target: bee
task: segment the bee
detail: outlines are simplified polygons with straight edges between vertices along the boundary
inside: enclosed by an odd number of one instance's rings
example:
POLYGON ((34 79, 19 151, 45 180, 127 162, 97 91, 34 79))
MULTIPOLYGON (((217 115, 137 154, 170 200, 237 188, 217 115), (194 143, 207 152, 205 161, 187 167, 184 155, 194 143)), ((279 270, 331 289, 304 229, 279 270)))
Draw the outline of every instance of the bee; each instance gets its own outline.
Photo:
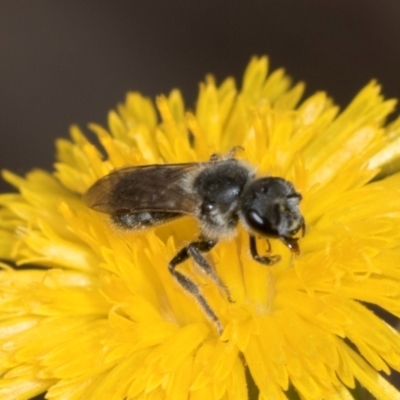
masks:
POLYGON ((234 148, 227 157, 214 155, 206 162, 133 166, 117 169, 93 184, 83 196, 84 203, 94 210, 111 215, 111 222, 122 229, 139 231, 157 226, 187 215, 193 216, 198 220, 201 232, 198 238, 179 250, 168 264, 168 269, 180 286, 189 294, 193 296, 206 315, 215 325, 220 334, 223 330, 222 325, 214 311, 210 306, 196 283, 176 267, 191 257, 201 270, 211 278, 226 295, 228 300, 232 302, 231 294, 203 254, 208 252, 222 239, 233 239, 239 222, 243 225, 249 234, 249 247, 252 258, 261 264, 272 265, 280 261, 280 255, 271 255, 268 238, 276 238, 282 241, 292 253, 299 254, 298 238, 294 237, 300 230, 305 233, 305 221, 298 207, 302 198, 291 182, 279 177, 256 177, 255 168, 243 161, 234 158, 234 148), (264 237, 268 244, 268 253, 264 255, 257 253, 256 236, 264 237))

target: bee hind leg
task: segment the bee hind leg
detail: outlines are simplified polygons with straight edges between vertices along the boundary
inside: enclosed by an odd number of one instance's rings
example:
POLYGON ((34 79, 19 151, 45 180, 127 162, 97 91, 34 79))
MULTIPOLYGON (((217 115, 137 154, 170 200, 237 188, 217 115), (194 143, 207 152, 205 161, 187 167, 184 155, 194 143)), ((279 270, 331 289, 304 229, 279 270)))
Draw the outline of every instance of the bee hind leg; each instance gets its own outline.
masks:
POLYGON ((170 270, 172 274, 184 290, 186 291, 194 297, 200 306, 203 311, 216 327, 219 334, 222 334, 223 330, 222 324, 219 319, 210 306, 204 297, 200 292, 197 284, 187 277, 178 271, 177 271, 170 266, 170 270))
POLYGON ((220 334, 222 333, 223 329, 221 322, 204 297, 201 293, 197 284, 180 272, 176 270, 176 266, 185 261, 190 257, 192 257, 196 263, 219 287, 223 289, 227 296, 229 301, 232 301, 229 291, 214 271, 211 266, 201 253, 204 252, 208 252, 214 247, 217 242, 212 240, 198 240, 200 241, 190 243, 189 245, 180 250, 170 262, 168 266, 170 272, 174 277, 183 289, 193 296, 209 319, 213 322, 220 334))
POLYGON ((216 273, 214 269, 202 254, 209 251, 216 245, 217 241, 213 240, 201 240, 201 237, 200 240, 196 242, 193 242, 187 246, 188 251, 189 255, 193 258, 196 263, 217 285, 225 294, 229 302, 233 302, 229 289, 226 286, 216 273))

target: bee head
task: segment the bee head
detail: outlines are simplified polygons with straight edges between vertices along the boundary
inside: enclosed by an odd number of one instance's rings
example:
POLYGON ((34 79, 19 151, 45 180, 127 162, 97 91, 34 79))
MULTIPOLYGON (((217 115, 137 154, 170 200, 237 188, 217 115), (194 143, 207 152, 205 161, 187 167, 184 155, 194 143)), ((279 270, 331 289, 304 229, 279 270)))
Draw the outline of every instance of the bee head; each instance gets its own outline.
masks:
POLYGON ((304 219, 299 210, 299 204, 301 200, 301 195, 297 192, 291 183, 281 178, 268 177, 257 179, 249 183, 245 188, 242 195, 241 210, 241 215, 248 229, 256 233, 267 237, 278 238, 284 242, 293 252, 298 253, 297 239, 292 237, 301 229, 304 235, 305 228, 304 219))

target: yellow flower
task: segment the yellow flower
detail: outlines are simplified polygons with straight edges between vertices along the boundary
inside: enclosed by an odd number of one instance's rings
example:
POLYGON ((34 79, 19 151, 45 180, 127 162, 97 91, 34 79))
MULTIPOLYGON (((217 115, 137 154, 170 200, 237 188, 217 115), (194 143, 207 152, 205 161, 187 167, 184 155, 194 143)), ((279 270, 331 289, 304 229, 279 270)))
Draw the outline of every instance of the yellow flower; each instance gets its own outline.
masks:
MULTIPOLYGON (((25 179, 4 171, 4 178, 18 189, 18 193, 0 195, 0 259, 16 262, 16 268, 3 264, 0 279, 0 399, 28 399, 47 390, 47 398, 60 400, 187 399, 243 400, 247 398, 246 375, 252 377, 262 400, 286 399, 288 389, 297 391, 303 399, 349 399, 357 381, 379 399, 400 399, 400 394, 379 372, 400 371, 400 335, 365 306, 371 303, 400 317, 400 173, 392 173, 400 159, 400 119, 386 125, 386 116, 392 111, 396 102, 383 100, 376 82, 365 87, 342 113, 324 93, 317 93, 299 104, 304 85, 292 85, 281 69, 267 76, 267 59, 253 59, 245 72, 242 88, 238 91, 232 78, 217 86, 211 76, 201 86, 195 112, 186 112, 178 90, 156 100, 161 122, 151 101, 134 92, 128 95, 125 103, 109 114, 109 131, 96 125, 89 125, 104 150, 99 150, 74 126, 71 131, 72 141, 58 140, 55 173, 33 170, 25 179), (219 276, 229 289, 235 302, 230 304, 215 284, 186 262, 177 267, 196 282, 225 329, 221 336, 192 297, 183 291, 168 271, 167 264, 180 248, 198 235, 197 222, 187 218, 145 232, 122 232, 109 223, 107 216, 85 207, 80 197, 92 183, 112 170, 127 165, 207 161, 212 153, 225 154, 238 145, 245 149, 237 155, 257 167, 259 175, 279 176, 291 181, 302 194, 301 210, 306 222, 306 235, 299 240, 300 255, 293 255, 279 240, 271 240, 272 253, 281 255, 281 262, 269 267, 258 264, 249 255, 247 233, 240 226, 235 240, 219 243, 209 254, 219 276)), ((260 251, 268 245, 259 240, 260 251)))

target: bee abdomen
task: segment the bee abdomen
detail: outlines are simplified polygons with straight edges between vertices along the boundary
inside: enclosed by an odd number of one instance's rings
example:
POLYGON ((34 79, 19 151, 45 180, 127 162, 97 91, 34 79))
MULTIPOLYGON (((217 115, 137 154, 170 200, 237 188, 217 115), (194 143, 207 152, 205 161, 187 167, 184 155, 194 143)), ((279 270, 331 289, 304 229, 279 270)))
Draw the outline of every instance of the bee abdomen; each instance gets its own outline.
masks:
POLYGON ((144 212, 121 214, 111 215, 112 221, 118 226, 122 228, 129 229, 139 230, 153 227, 165 223, 182 216, 182 214, 178 213, 168 212, 150 211, 148 212, 144 212))

